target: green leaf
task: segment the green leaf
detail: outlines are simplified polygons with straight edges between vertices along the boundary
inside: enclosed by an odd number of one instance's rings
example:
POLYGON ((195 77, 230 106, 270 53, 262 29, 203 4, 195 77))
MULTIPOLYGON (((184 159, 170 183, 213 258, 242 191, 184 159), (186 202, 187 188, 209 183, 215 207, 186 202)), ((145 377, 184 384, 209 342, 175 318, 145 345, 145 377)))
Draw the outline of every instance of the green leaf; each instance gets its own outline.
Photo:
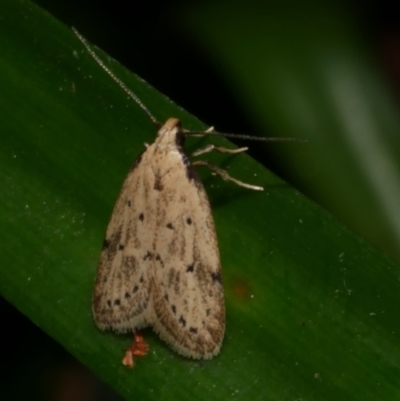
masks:
MULTIPOLYGON (((150 330, 143 331, 151 350, 145 358, 138 360, 134 371, 124 368, 119 361, 130 342, 130 337, 98 332, 91 318, 91 293, 103 235, 115 200, 123 180, 135 158, 155 136, 155 127, 139 107, 129 99, 91 59, 70 29, 27 1, 4 0, 0 29, 0 89, 2 140, 0 163, 1 191, 0 200, 1 244, 0 291, 5 298, 127 399, 186 399, 201 400, 205 399, 338 400, 349 399, 360 400, 395 399, 399 392, 398 382, 400 363, 397 310, 400 303, 399 267, 314 204, 246 155, 231 157, 213 156, 212 160, 225 168, 235 177, 265 187, 264 193, 252 192, 223 181, 206 171, 200 171, 213 208, 221 253, 227 309, 227 327, 221 354, 210 361, 193 361, 175 354, 150 330)), ((98 50, 101 57, 161 121, 171 116, 180 117, 187 129, 201 129, 205 126, 98 50)), ((188 146, 188 152, 203 144, 203 140, 193 140, 188 146)))

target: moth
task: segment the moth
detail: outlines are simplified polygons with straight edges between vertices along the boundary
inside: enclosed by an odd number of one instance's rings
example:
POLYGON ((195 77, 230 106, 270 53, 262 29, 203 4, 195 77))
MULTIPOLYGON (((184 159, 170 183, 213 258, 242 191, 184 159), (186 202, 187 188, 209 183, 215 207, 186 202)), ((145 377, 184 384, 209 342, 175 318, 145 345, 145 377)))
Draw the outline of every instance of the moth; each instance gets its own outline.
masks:
MULTIPOLYGON (((224 179, 253 190, 263 190, 258 186, 247 184, 232 177, 224 170, 203 160, 191 162, 183 148, 185 136, 218 134, 211 128, 202 133, 185 131, 177 118, 169 118, 161 127, 154 142, 148 145, 129 171, 117 200, 106 232, 96 277, 93 296, 93 317, 100 330, 112 330, 118 333, 135 332, 134 344, 126 352, 122 363, 133 367, 133 357, 145 355, 149 348, 137 330, 150 326, 174 351, 184 356, 199 359, 209 359, 219 353, 225 332, 225 310, 219 249, 209 200, 195 169, 198 166, 206 166, 224 179)), ((95 60, 148 115, 153 122, 158 123, 142 102, 104 64, 89 46, 84 38, 74 29, 75 33, 95 60)), ((197 156, 214 150, 227 153, 243 153, 247 148, 230 149, 209 145, 193 154, 197 156)))

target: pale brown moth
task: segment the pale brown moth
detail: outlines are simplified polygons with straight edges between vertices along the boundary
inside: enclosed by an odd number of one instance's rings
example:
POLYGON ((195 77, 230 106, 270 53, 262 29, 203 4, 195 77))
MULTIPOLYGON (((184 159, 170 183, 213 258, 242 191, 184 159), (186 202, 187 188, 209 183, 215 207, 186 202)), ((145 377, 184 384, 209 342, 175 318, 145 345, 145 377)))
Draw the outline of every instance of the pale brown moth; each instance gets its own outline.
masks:
MULTIPOLYGON (((106 233, 97 273, 93 296, 93 313, 96 324, 102 330, 110 329, 118 333, 135 332, 135 341, 122 360, 125 365, 133 366, 133 356, 143 356, 149 348, 137 331, 149 326, 174 350, 184 356, 199 359, 209 359, 219 353, 225 332, 225 310, 220 258, 214 223, 208 197, 193 166, 206 166, 224 179, 253 190, 262 190, 262 187, 247 184, 232 177, 224 170, 205 161, 191 162, 184 152, 183 145, 184 138, 189 135, 221 134, 215 132, 213 128, 201 133, 188 132, 182 128, 178 119, 170 118, 161 127, 154 142, 146 147, 129 172, 113 210, 106 233)), ((74 29, 75 33, 95 60, 149 116, 156 125, 156 119, 135 95, 104 64, 89 46, 84 38, 74 29)), ((196 156, 214 150, 231 153, 245 152, 248 148, 230 149, 210 145, 194 153, 196 156)), ((260 140, 276 140, 273 138, 263 138, 260 140)))

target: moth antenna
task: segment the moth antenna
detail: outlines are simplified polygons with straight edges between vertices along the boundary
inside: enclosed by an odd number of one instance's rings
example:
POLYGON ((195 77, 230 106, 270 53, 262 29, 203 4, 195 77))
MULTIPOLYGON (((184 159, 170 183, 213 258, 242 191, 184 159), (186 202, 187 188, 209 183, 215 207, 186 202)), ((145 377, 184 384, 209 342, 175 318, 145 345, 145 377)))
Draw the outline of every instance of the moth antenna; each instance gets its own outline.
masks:
MULTIPOLYGON (((72 30, 84 46, 89 54, 97 63, 118 85, 126 94, 136 102, 149 117, 153 123, 159 126, 161 125, 150 111, 136 95, 127 87, 125 83, 116 76, 104 63, 91 47, 85 38, 77 31, 75 27, 72 27, 72 30)), ((221 136, 225 137, 266 142, 307 142, 307 139, 293 138, 282 138, 260 137, 246 135, 227 133, 221 133, 213 130, 213 126, 205 132, 190 131, 184 130, 186 136, 201 136, 208 135, 221 136)))
POLYGON ((247 135, 228 133, 222 133, 212 130, 213 131, 207 130, 203 132, 186 131, 185 129, 185 134, 188 136, 203 136, 207 135, 220 136, 224 137, 241 139, 246 140, 250 140, 266 142, 308 142, 308 140, 306 139, 286 137, 260 137, 247 135))
POLYGON ((72 29, 75 34, 82 43, 90 55, 105 72, 119 85, 121 89, 125 91, 125 93, 135 101, 150 118, 154 124, 159 125, 161 124, 157 120, 149 110, 135 94, 126 86, 124 82, 119 79, 104 63, 100 58, 94 51, 90 46, 87 41, 76 29, 77 28, 72 27, 72 29))

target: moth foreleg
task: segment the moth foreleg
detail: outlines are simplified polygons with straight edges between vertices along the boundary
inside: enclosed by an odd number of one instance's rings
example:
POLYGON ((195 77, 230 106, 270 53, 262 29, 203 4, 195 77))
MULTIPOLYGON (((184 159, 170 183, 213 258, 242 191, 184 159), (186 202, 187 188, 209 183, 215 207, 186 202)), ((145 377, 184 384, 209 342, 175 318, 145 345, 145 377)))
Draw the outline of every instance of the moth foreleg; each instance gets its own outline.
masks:
POLYGON ((213 144, 210 144, 205 147, 197 150, 191 156, 193 157, 198 156, 202 154, 208 153, 214 150, 215 150, 222 153, 227 153, 234 154, 244 152, 248 150, 248 147, 245 147, 233 149, 222 147, 217 146, 213 144))
POLYGON ((227 171, 222 169, 215 165, 209 163, 209 162, 201 160, 202 161, 196 161, 191 164, 194 166, 205 166, 209 168, 215 173, 222 177, 224 180, 231 181, 238 185, 239 186, 254 190, 261 191, 265 190, 264 189, 263 187, 252 185, 241 181, 230 176, 227 171))

